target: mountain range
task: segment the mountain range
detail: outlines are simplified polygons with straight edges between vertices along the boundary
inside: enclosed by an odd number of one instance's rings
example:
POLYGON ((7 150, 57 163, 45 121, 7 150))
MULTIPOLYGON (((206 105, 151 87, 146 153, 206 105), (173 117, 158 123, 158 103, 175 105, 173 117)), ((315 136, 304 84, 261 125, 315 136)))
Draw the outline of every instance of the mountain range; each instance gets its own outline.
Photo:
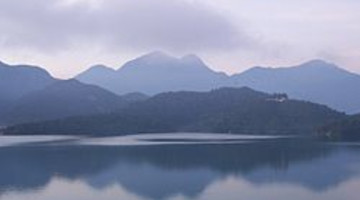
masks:
POLYGON ((131 94, 121 97, 100 87, 82 83, 74 79, 66 80, 61 80, 53 78, 48 72, 38 67, 27 65, 19 65, 11 66, 0 62, 0 125, 6 125, 54 119, 77 115, 85 115, 101 113, 108 113, 120 108, 133 101, 138 101, 147 97, 140 94, 131 94))
POLYGON ((55 78, 51 77, 49 73, 39 67, 27 65, 15 65, 13 66, 0 62, 0 115, 8 109, 13 102, 21 97, 37 90, 43 89, 45 87, 55 82, 56 80, 55 78))
POLYGON ((293 134, 310 135, 314 133, 317 127, 323 124, 342 119, 346 116, 325 106, 308 102, 288 99, 285 94, 278 94, 272 95, 255 91, 246 87, 242 88, 224 88, 213 90, 209 92, 172 92, 162 93, 143 101, 133 103, 117 111, 110 114, 106 114, 90 116, 82 116, 44 122, 24 124, 10 127, 4 130, 4 134, 56 134, 105 135, 121 135, 143 133, 189 132, 198 132, 246 134, 293 134))
POLYGON ((186 90, 191 91, 206 91, 220 87, 225 83, 227 76, 223 73, 215 72, 205 65, 201 59, 194 55, 188 55, 178 59, 161 52, 152 52, 128 62, 116 71, 112 69, 102 65, 95 66, 75 77, 78 80, 85 83, 98 85, 115 93, 120 94, 124 94, 134 92, 139 92, 150 95, 161 93, 161 92, 186 90))
POLYGON ((19 98, 24 95, 28 94, 34 91, 39 90, 55 82, 57 80, 51 76, 48 72, 41 68, 36 66, 26 65, 8 65, 4 63, 0 62, 0 84, 1 100, 13 100, 19 98))
POLYGON ((201 59, 194 55, 185 56, 179 59, 160 52, 154 52, 131 61, 116 70, 103 66, 95 66, 75 77, 77 79, 85 83, 97 85, 118 94, 123 94, 131 92, 139 92, 151 95, 163 92, 172 91, 207 91, 211 89, 223 87, 241 87, 246 86, 261 91, 269 93, 286 93, 292 98, 300 99, 327 105, 337 110, 349 113, 356 113, 360 112, 360 93, 357 88, 360 88, 360 75, 349 72, 333 64, 320 60, 313 60, 297 66, 276 68, 264 67, 255 67, 240 73, 229 76, 223 73, 216 72, 212 70, 201 61, 201 59))
POLYGON ((242 73, 230 77, 232 86, 248 86, 256 90, 272 93, 277 92, 282 92, 286 93, 293 98, 306 100, 327 105, 335 109, 349 113, 356 113, 360 112, 360 94, 359 90, 360 86, 360 76, 349 72, 333 64, 320 60, 314 60, 297 66, 282 68, 270 68, 258 67, 252 68, 242 73))
POLYGON ((104 114, 115 112, 135 102, 151 101, 151 96, 161 93, 186 91, 203 92, 218 88, 229 87, 240 88, 245 86, 263 92, 272 94, 277 93, 287 93, 290 99, 298 99, 326 105, 341 112, 354 113, 360 112, 360 94, 357 90, 360 86, 360 75, 349 72, 333 64, 320 60, 313 60, 297 66, 276 68, 264 67, 255 67, 243 72, 229 76, 224 73, 212 71, 198 56, 190 55, 179 58, 173 57, 161 52, 152 52, 128 62, 117 70, 101 65, 95 66, 75 77, 77 79, 60 80, 53 77, 47 72, 39 67, 27 65, 10 65, 0 62, 0 125, 7 125, 40 121, 60 119, 65 117, 104 114))
POLYGON ((64 80, 62 81, 58 81, 48 86, 41 90, 36 91, 22 97, 14 102, 14 103, 3 116, 2 121, 7 124, 22 123, 26 122, 47 120, 52 119, 56 119, 78 115, 87 115, 112 112, 127 104, 127 101, 121 97, 97 86, 83 84, 76 80, 64 80))

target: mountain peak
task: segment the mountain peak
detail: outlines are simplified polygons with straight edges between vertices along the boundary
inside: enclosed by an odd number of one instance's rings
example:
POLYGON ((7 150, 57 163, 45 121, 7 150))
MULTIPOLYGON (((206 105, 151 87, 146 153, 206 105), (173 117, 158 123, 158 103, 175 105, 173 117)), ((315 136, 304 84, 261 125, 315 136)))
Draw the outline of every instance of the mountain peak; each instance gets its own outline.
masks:
POLYGON ((184 65, 195 68, 195 69, 199 70, 208 71, 212 71, 203 61, 201 58, 194 54, 189 54, 184 56, 180 59, 180 61, 185 64, 184 65))
POLYGON ((154 51, 152 52, 151 52, 140 57, 139 59, 157 59, 172 58, 172 57, 164 52, 160 51, 154 51))
POLYGON ((180 59, 183 61, 189 63, 194 63, 198 64, 199 63, 203 63, 202 59, 196 55, 194 54, 189 54, 184 56, 180 59))
POLYGON ((97 71, 95 72, 100 71, 113 71, 111 72, 115 71, 115 70, 107 66, 100 64, 96 65, 95 65, 89 68, 88 70, 91 71, 97 71))
POLYGON ((312 67, 310 68, 318 67, 316 68, 320 67, 322 68, 324 67, 337 68, 337 66, 333 64, 323 60, 319 59, 313 59, 315 60, 311 60, 300 65, 297 67, 312 67))
POLYGON ((189 54, 184 56, 180 58, 177 58, 170 55, 161 51, 153 51, 127 63, 132 63, 140 61, 143 64, 160 65, 158 64, 175 65, 175 63, 180 64, 180 63, 190 65, 204 66, 205 65, 203 61, 197 56, 194 54, 189 54))
POLYGON ((268 71, 274 68, 267 67, 255 66, 253 67, 252 67, 238 74, 249 74, 258 73, 262 73, 266 71, 268 71))
POLYGON ((114 73, 116 70, 113 69, 104 65, 98 64, 100 65, 95 65, 77 75, 76 78, 77 79, 81 81, 83 81, 89 78, 92 78, 98 76, 108 76, 110 74, 114 73))
POLYGON ((54 79, 48 71, 43 68, 38 66, 25 64, 21 64, 11 65, 0 61, 0 67, 4 70, 8 71, 9 70, 15 73, 27 74, 27 76, 34 75, 34 76, 43 77, 51 79, 54 79))

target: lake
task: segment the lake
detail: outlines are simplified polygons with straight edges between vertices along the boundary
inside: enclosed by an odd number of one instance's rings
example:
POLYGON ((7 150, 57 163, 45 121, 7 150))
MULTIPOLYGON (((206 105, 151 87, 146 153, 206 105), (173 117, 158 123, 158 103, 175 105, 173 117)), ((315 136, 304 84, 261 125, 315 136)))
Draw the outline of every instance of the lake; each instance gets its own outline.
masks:
POLYGON ((222 138, 215 135, 211 137, 199 135, 193 138, 188 135, 181 137, 172 137, 168 135, 164 137, 137 136, 110 138, 48 137, 38 139, 33 139, 17 137, 0 137, 0 178, 0 200, 105 200, 119 199, 130 200, 161 199, 181 200, 185 199, 202 200, 237 199, 273 200, 336 200, 340 199, 358 200, 360 195, 360 145, 355 144, 327 143, 300 138, 258 137, 245 137, 229 136, 222 138))

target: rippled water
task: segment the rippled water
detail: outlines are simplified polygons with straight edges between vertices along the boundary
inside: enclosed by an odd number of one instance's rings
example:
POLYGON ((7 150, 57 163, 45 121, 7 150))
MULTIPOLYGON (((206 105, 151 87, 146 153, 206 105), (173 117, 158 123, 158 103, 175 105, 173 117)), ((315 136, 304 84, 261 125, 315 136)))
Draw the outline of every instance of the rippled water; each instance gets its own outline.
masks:
MULTIPOLYGON (((255 199, 298 200, 303 199, 336 200, 341 199, 358 200, 360 195, 360 146, 344 144, 337 145, 293 138, 267 139, 247 138, 248 142, 221 144, 221 141, 217 143, 201 143, 182 145, 177 144, 116 146, 112 145, 104 145, 104 141, 112 141, 100 137, 98 146, 95 139, 91 139, 91 146, 88 139, 72 139, 63 143, 48 145, 43 143, 31 145, 4 146, 0 148, 0 200, 41 200, 46 199, 57 200, 75 200, 122 199, 131 200, 154 199, 215 199, 255 199)), ((155 142, 160 142, 158 137, 155 142)))

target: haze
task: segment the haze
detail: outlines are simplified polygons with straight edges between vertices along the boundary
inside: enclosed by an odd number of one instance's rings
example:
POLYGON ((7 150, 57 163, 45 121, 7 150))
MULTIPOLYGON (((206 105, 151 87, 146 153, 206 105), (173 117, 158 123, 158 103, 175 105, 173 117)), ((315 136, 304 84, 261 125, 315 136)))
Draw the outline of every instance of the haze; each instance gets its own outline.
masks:
POLYGON ((353 0, 338 1, 334 0, 302 1, 294 0, 290 1, 280 0, 269 1, 257 0, 250 1, 234 0, 211 1, 207 0, 123 0, 119 1, 111 0, 34 0, 30 1, 12 0, 1 0, 0 5, 0 60, 13 64, 26 63, 42 66, 56 77, 69 78, 98 63, 105 64, 114 68, 120 67, 124 62, 141 54, 155 50, 162 50, 177 56, 190 53, 195 53, 202 57, 212 69, 229 73, 240 72, 255 65, 270 66, 287 66, 297 64, 307 60, 318 58, 334 62, 351 71, 360 73, 360 37, 360 14, 358 10, 360 2, 353 0))

